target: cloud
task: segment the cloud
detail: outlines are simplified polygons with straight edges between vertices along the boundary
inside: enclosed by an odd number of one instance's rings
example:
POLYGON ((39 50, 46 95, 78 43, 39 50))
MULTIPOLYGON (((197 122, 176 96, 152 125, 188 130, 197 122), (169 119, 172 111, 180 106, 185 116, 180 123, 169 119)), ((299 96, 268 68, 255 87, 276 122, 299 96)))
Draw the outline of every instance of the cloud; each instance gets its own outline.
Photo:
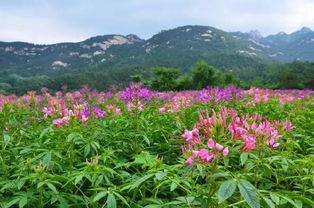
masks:
POLYGON ((88 31, 83 31, 78 28, 71 28, 69 25, 60 23, 60 22, 53 19, 47 18, 39 18, 26 15, 22 15, 18 16, 13 14, 0 12, 0 23, 1 27, 0 34, 0 40, 5 41, 23 41, 37 43, 54 43, 68 41, 80 41, 85 38, 89 36, 88 31))
POLYGON ((12 41, 15 40, 20 40, 39 43, 49 43, 69 41, 79 41, 94 35, 113 34, 121 34, 125 35, 131 33, 136 34, 143 38, 149 38, 161 30, 189 24, 213 26, 228 31, 248 31, 252 29, 258 29, 265 35, 282 31, 288 32, 292 32, 299 29, 303 26, 314 28, 314 1, 310 0, 282 0, 278 1, 268 0, 156 0, 128 0, 123 1, 95 0, 91 1, 81 0, 69 0, 65 1, 57 0, 11 0, 0 4, 0 40, 12 41))

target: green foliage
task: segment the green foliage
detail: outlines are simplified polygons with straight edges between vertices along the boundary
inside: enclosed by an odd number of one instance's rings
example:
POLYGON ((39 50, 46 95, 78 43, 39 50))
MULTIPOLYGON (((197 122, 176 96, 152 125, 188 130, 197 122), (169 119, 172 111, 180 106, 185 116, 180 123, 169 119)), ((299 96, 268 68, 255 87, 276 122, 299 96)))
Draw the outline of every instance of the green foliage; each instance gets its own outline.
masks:
POLYGON ((235 192, 236 188, 237 185, 235 180, 233 179, 226 181, 223 183, 221 185, 218 191, 218 198, 220 202, 224 201, 230 197, 231 197, 234 192, 235 192))
POLYGON ((260 208, 260 203, 259 199, 258 194, 254 186, 249 182, 245 180, 240 179, 238 185, 238 187, 240 191, 242 197, 244 198, 251 208, 260 208))
POLYGON ((176 79, 179 77, 180 73, 179 69, 160 67, 155 67, 154 69, 153 67, 153 72, 154 76, 152 80, 151 81, 151 88, 154 90, 164 91, 169 90, 175 90, 177 87, 177 83, 176 79))
POLYGON ((157 109, 163 105, 162 101, 151 101, 142 112, 128 112, 124 104, 113 98, 105 101, 100 105, 113 104, 121 106, 122 114, 117 117, 110 115, 98 120, 90 120, 83 124, 74 121, 61 129, 51 125, 51 119, 44 119, 41 112, 42 106, 34 106, 26 108, 13 104, 8 105, 0 111, 0 126, 3 130, 0 140, 0 206, 5 207, 142 207, 288 207, 313 207, 314 183, 313 185, 314 164, 313 160, 314 148, 313 142, 314 110, 313 105, 309 104, 310 100, 298 101, 283 104, 273 101, 267 103, 244 107, 248 100, 247 98, 237 102, 199 103, 175 113, 160 114, 157 109), (258 113, 272 120, 290 120, 296 127, 292 133, 283 138, 280 146, 270 151, 258 151, 243 152, 231 148, 229 156, 213 164, 185 166, 181 150, 182 139, 178 137, 187 129, 191 129, 197 120, 200 111, 219 109, 224 107, 234 107, 240 114, 258 113), (29 125, 22 125, 27 120, 29 125))
POLYGON ((193 67, 192 72, 192 82, 196 89, 202 89, 207 87, 208 86, 213 86, 217 83, 216 78, 217 71, 214 67, 210 66, 205 62, 199 62, 193 67))

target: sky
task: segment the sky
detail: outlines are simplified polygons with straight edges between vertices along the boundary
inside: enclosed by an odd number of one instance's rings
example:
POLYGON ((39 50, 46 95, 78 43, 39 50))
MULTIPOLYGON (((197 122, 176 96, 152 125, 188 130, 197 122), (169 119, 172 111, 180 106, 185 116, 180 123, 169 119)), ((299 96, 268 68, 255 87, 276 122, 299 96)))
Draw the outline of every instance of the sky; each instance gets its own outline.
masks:
POLYGON ((142 38, 147 39, 160 31, 186 25, 201 25, 212 26, 227 31, 238 31, 247 32, 251 30, 259 30, 263 36, 271 34, 275 34, 282 31, 289 33, 298 30, 304 26, 314 29, 314 0, 0 0, 0 41, 22 41, 41 44, 64 42, 79 42, 92 36, 110 34, 119 34, 124 35, 131 34, 135 34, 142 38))

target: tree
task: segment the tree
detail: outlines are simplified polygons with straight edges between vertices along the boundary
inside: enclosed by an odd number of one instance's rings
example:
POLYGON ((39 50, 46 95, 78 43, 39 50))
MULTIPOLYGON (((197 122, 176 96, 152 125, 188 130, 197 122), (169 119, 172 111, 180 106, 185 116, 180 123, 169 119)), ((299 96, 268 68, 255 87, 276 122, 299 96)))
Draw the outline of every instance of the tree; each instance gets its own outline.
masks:
POLYGON ((289 72, 285 72, 280 79, 280 85, 279 83, 280 88, 285 89, 299 89, 300 87, 299 82, 300 84, 300 79, 297 73, 289 72))
POLYGON ((200 89, 206 88, 206 87, 215 85, 215 76, 218 70, 213 67, 208 65, 206 62, 202 61, 201 62, 197 62, 195 66, 192 69, 192 80, 193 88, 200 89))
POLYGON ((228 73, 224 73, 223 78, 224 86, 236 85, 238 86, 240 85, 240 81, 238 77, 237 77, 233 74, 229 72, 228 73))
POLYGON ((193 89, 192 84, 191 75, 189 74, 183 74, 185 75, 180 76, 177 81, 177 90, 188 90, 193 89))
POLYGON ((143 78, 142 75, 138 74, 134 74, 136 75, 131 75, 131 78, 132 82, 141 82, 143 78))
POLYGON ((179 69, 171 68, 160 67, 156 67, 154 68, 153 69, 153 78, 151 82, 151 87, 153 90, 164 91, 171 90, 175 90, 177 87, 177 83, 176 79, 179 77, 180 73, 179 69))

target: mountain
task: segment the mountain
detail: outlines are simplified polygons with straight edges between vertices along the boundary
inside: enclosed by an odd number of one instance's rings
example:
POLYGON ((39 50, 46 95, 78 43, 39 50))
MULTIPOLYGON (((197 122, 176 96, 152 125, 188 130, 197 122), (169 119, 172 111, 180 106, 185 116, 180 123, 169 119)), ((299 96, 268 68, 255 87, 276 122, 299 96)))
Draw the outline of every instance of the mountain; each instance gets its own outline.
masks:
POLYGON ((133 34, 124 36, 116 34, 112 35, 96 36, 80 42, 74 43, 61 43, 49 45, 42 45, 20 42, 0 42, 0 78, 6 77, 13 74, 23 77, 46 76, 55 76, 68 73, 95 72, 101 71, 123 69, 127 70, 133 67, 142 67, 148 69, 155 66, 177 67, 187 72, 196 61, 203 60, 214 66, 218 67, 223 71, 230 71, 240 75, 242 68, 253 67, 256 71, 261 64, 269 63, 277 61, 290 62, 297 60, 314 62, 314 32, 310 29, 305 27, 298 31, 288 34, 282 32, 275 35, 264 37, 257 31, 253 30, 247 33, 239 32, 227 32, 213 27, 205 26, 194 26, 190 25, 175 28, 170 30, 162 31, 147 40, 142 39, 133 34))

